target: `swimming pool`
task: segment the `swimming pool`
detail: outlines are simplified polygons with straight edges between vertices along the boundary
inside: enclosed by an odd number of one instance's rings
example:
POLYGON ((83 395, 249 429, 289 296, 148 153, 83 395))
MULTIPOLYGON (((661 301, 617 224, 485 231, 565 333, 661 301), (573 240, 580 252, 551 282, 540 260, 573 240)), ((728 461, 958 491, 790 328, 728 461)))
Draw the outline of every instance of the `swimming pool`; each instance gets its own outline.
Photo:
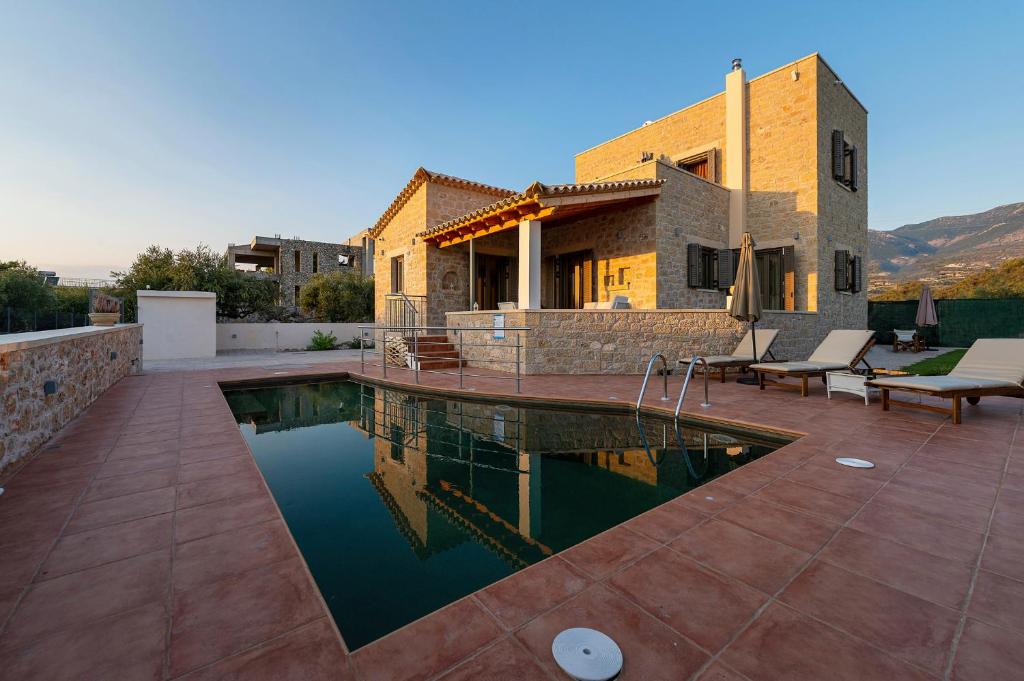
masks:
POLYGON ((678 435, 687 443, 684 454, 671 421, 643 417, 598 412, 556 410, 425 396, 346 381, 225 390, 227 401, 349 648, 353 650, 453 601, 656 506, 773 450, 779 444, 749 436, 681 428, 678 435))

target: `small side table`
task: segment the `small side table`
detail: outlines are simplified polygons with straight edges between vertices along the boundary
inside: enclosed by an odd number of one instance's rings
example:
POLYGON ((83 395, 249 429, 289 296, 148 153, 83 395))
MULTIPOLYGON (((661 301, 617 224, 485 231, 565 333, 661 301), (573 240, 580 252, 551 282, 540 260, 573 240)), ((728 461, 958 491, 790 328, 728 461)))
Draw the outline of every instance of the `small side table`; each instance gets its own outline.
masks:
POLYGON ((831 399, 832 392, 846 392, 864 397, 865 406, 869 404, 869 395, 879 392, 877 388, 866 385, 867 376, 845 371, 831 371, 826 373, 826 386, 829 399, 831 399))

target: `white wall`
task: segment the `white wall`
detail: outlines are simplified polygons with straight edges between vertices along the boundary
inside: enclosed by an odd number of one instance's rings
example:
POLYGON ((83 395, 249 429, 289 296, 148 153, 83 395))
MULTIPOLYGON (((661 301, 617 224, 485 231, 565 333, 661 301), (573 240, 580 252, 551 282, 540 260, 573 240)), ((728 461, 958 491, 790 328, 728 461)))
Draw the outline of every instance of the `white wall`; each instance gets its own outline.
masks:
POLYGON ((138 294, 138 320, 143 326, 143 359, 151 360, 216 357, 216 294, 211 292, 183 291, 162 291, 140 290, 138 294))
POLYGON ((216 351, 239 350, 289 350, 306 349, 316 329, 324 333, 333 332, 339 343, 350 341, 360 333, 358 323, 222 323, 216 324, 216 351))

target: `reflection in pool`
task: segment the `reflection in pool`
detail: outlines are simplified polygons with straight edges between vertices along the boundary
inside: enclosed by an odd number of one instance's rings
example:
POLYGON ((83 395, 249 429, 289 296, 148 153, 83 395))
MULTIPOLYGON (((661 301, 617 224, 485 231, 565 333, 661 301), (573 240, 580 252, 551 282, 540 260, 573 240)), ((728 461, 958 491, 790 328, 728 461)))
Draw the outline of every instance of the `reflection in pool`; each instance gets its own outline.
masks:
POLYGON ((517 407, 500 404, 445 400, 344 381, 225 391, 228 402, 350 649, 357 648, 457 599, 675 497, 774 449, 774 445, 747 437, 680 428, 684 451, 671 421, 644 417, 641 429, 632 415, 517 407))

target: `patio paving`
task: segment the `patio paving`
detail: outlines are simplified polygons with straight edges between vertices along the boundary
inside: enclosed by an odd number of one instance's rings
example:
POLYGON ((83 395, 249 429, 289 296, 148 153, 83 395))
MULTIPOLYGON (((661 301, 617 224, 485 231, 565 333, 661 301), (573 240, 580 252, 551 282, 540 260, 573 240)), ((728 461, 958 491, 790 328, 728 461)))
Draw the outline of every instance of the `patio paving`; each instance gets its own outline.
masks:
MULTIPOLYGON (((997 397, 967 408, 961 427, 930 413, 884 412, 850 394, 827 400, 819 382, 806 399, 787 391, 714 383, 710 409, 700 409, 698 390, 684 407, 699 417, 737 421, 806 435, 776 452, 433 613, 356 651, 347 650, 230 413, 216 382, 349 372, 359 374, 358 361, 299 366, 251 366, 133 376, 119 382, 8 479, 0 503, 0 670, 10 679, 562 679, 549 653, 552 637, 567 626, 594 626, 617 639, 626 660, 620 679, 772 680, 777 679, 1021 679, 1024 660, 1024 438, 1021 400, 997 397), (842 469, 833 462, 837 455, 869 457, 877 466, 869 470, 842 469)), ((542 376, 523 379, 523 398, 629 406, 639 389, 639 376, 542 376)), ((510 395, 512 381, 477 377, 466 395, 510 395)), ((457 392, 457 377, 424 374, 419 378, 426 389, 457 392)), ((668 405, 651 389, 644 406, 662 411, 668 405)), ((389 381, 413 382, 409 371, 389 371, 389 381)))

